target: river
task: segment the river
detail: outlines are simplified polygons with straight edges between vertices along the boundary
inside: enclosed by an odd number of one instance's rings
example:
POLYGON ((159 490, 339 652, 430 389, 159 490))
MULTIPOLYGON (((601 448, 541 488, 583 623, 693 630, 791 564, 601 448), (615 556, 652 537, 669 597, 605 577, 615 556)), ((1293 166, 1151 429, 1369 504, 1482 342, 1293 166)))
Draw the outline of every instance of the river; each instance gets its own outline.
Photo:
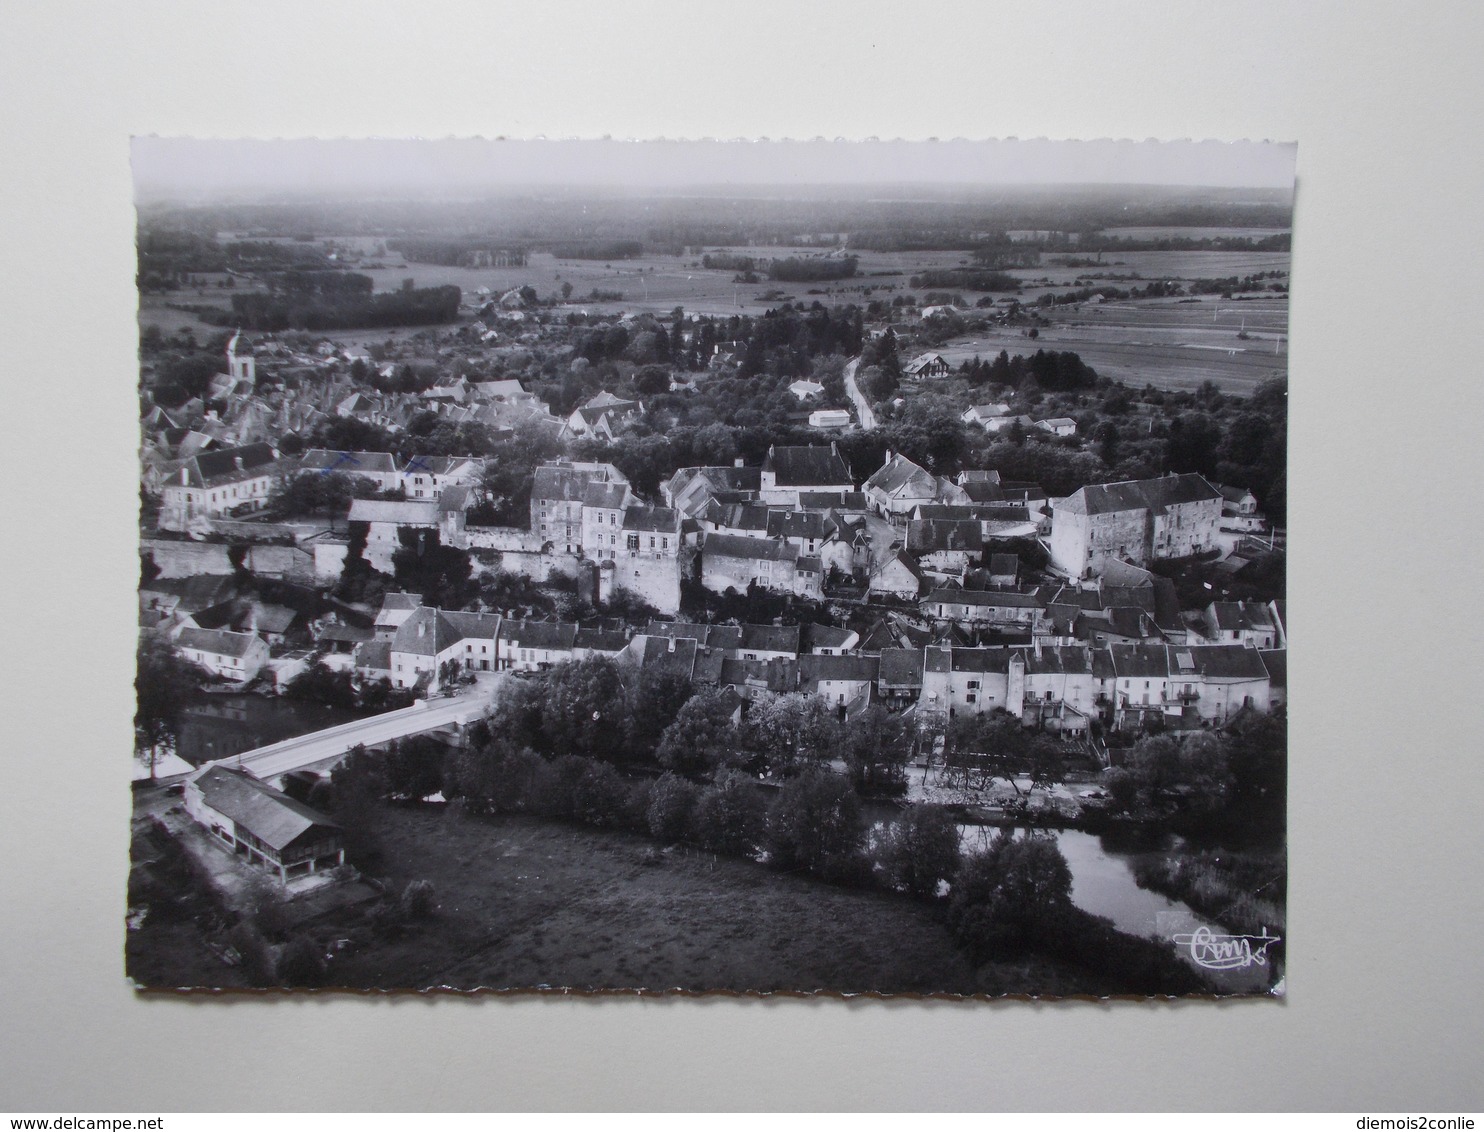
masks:
MULTIPOLYGON (((1172 843, 1167 839, 1135 849, 1114 848, 1107 837, 1076 830, 1061 830, 1047 834, 1055 838, 1072 874, 1072 902, 1083 911, 1110 920, 1117 929, 1131 935, 1174 941, 1177 935, 1183 938, 1177 944, 1181 956, 1201 971, 1222 993, 1250 993, 1266 991, 1281 975, 1281 964, 1275 972, 1272 962, 1228 970, 1213 970, 1193 962, 1190 938, 1204 928, 1215 936, 1226 935, 1226 929, 1201 916, 1184 903, 1138 886, 1132 866, 1139 855, 1168 851, 1172 843)), ((994 827, 967 825, 960 827, 964 852, 979 851, 997 831, 994 827)))
POLYGON ((178 732, 177 751, 182 758, 195 765, 233 755, 265 745, 362 718, 364 714, 301 701, 247 694, 204 694, 183 713, 178 732))

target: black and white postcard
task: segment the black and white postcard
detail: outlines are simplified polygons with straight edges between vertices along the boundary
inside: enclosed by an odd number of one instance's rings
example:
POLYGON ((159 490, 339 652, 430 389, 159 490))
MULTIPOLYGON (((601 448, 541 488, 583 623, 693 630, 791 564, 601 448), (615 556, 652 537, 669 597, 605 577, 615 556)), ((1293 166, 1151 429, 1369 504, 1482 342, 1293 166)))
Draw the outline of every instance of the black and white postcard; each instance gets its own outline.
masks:
POLYGON ((248 141, 135 139, 139 348, 139 631, 126 972, 137 988, 164 989, 534 990, 1071 997, 1283 995, 1287 875, 1287 353, 1295 147, 1271 143, 991 142, 248 141))

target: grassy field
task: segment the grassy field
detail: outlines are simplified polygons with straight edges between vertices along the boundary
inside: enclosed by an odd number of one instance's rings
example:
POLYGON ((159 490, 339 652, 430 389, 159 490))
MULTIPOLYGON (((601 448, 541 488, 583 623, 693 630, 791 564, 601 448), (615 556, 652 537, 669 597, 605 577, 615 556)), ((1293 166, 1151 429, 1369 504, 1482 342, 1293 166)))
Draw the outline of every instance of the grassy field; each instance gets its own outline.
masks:
MULTIPOLYGON (((1239 303, 1206 296, 1200 304, 1178 304, 1166 299, 1059 308, 1037 342, 1027 341, 1018 330, 953 341, 940 351, 954 364, 977 353, 1032 352, 1037 348, 1075 350, 1102 375, 1139 386, 1149 383, 1172 390, 1192 390, 1208 379, 1227 392, 1242 394, 1287 367, 1288 296, 1272 294, 1239 303), (1237 338, 1245 323, 1246 340, 1237 338)), ((573 309, 610 314, 641 309, 664 315, 675 307, 709 315, 759 314, 782 300, 768 294, 806 302, 857 303, 909 293, 909 277, 924 270, 968 264, 962 252, 868 253, 861 254, 857 278, 835 282, 735 284, 732 272, 696 268, 697 257, 649 256, 623 261, 558 260, 548 254, 533 254, 525 267, 479 269, 416 264, 371 271, 378 291, 396 290, 409 277, 420 287, 457 284, 471 307, 481 302, 480 288, 495 295, 528 284, 544 297, 558 293, 563 282, 573 285, 573 309), (583 302, 594 289, 624 294, 621 302, 583 302)), ((1289 253, 1200 252, 1108 252, 1098 267, 1075 268, 1051 264, 1008 272, 1027 283, 1019 298, 1028 304, 1047 290, 1068 290, 1079 277, 1100 274, 1182 279, 1221 278, 1289 268, 1289 253)), ((167 301, 229 305, 231 295, 208 287, 203 295, 147 296, 141 301, 140 325, 155 324, 168 334, 190 325, 200 334, 211 330, 191 315, 166 308, 167 301)), ((328 337, 355 344, 386 340, 387 330, 331 332, 328 337)), ((804 253, 801 249, 760 247, 729 250, 760 258, 804 253)), ((1106 280, 1114 286, 1133 286, 1128 280, 1106 280)))
POLYGON ((835 888, 745 862, 680 849, 652 853, 653 843, 631 835, 599 832, 524 817, 474 818, 444 807, 382 810, 380 835, 394 892, 413 879, 431 879, 441 904, 437 918, 390 939, 355 911, 313 925, 317 936, 354 940, 330 970, 331 985, 394 988, 534 988, 777 991, 1099 994, 1111 991, 1094 972, 1036 961, 971 968, 934 909, 901 897, 835 888))

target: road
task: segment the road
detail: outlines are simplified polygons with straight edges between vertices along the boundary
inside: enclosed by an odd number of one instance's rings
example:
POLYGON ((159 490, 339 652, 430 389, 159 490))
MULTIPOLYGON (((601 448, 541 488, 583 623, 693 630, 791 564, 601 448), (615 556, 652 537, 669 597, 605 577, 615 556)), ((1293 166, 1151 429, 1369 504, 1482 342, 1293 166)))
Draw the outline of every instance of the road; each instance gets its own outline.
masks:
POLYGON ((356 745, 373 745, 453 725, 466 725, 484 714, 506 677, 495 674, 483 674, 474 687, 454 697, 419 702, 413 706, 355 721, 279 742, 208 764, 240 767, 260 779, 267 780, 295 770, 326 767, 337 761, 356 745))
POLYGON ((859 426, 863 431, 877 428, 877 421, 873 410, 855 382, 855 374, 860 360, 858 356, 847 363, 844 373, 846 391, 856 410, 859 426))

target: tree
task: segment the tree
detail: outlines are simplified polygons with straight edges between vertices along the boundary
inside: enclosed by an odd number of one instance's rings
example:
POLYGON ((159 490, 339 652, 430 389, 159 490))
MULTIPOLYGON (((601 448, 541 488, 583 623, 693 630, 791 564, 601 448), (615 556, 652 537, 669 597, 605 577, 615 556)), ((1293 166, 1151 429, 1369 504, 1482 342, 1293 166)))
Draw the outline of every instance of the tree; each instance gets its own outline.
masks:
POLYGON ((812 766, 785 784, 768 812, 766 838, 771 861, 780 868, 820 871, 835 859, 849 856, 859 848, 864 832, 858 798, 846 777, 812 766))
POLYGON ((692 822, 696 838, 704 848, 712 852, 741 856, 752 855, 763 836, 766 822, 766 811, 756 785, 735 771, 719 775, 712 786, 701 792, 694 804, 692 822))
POLYGON ((179 657, 167 641, 152 638, 141 638, 136 655, 136 711, 135 716, 136 750, 148 752, 150 775, 153 780, 159 752, 162 747, 173 747, 177 738, 180 717, 203 676, 202 671, 179 657))
POLYGON ((936 896, 941 881, 952 881, 959 868, 961 855, 959 829, 946 807, 928 804, 917 804, 911 806, 887 828, 884 841, 884 862, 893 881, 915 896, 926 899, 936 896))
POLYGON ((911 739, 900 715, 889 713, 878 705, 872 705, 847 724, 840 744, 856 790, 863 794, 899 795, 905 792, 907 785, 905 771, 911 739))
POLYGON ((654 783, 646 812, 646 822, 651 836, 658 840, 670 842, 682 840, 691 832, 692 816, 700 792, 695 785, 668 771, 654 783))
POLYGON ((1045 924, 1071 909, 1071 871, 1053 838, 1037 835, 1016 837, 1009 830, 1001 831, 985 852, 966 858, 953 882, 948 921, 956 936, 980 959, 1023 950, 1034 942, 1045 924))
POLYGON ((654 754, 666 729, 672 724, 695 690, 689 679, 679 675, 642 668, 629 696, 630 706, 624 722, 630 757, 646 760, 654 754))
POLYGON ((669 770, 687 774, 710 770, 732 763, 738 744, 731 717, 738 708, 735 694, 723 689, 708 689, 697 693, 687 700, 661 735, 655 751, 656 760, 669 770))
POLYGON ((829 761, 839 745, 840 729, 831 710, 818 696, 802 693, 773 694, 764 692, 752 700, 742 728, 742 742, 758 764, 767 769, 790 771, 806 764, 829 761))
POLYGON ((421 593, 429 607, 460 609, 473 595, 474 586, 470 583, 472 564, 469 554, 459 548, 443 546, 437 530, 401 526, 398 531, 401 547, 392 554, 395 582, 406 592, 421 593))
POLYGON ((441 742, 429 736, 412 736, 395 741, 389 749, 386 759, 386 781, 389 792, 394 795, 415 800, 419 800, 444 789, 444 766, 448 751, 441 742))
POLYGON ((624 752, 624 723, 627 707, 627 699, 617 664, 605 657, 591 657, 583 660, 561 665, 551 671, 544 682, 541 713, 541 734, 547 751, 559 755, 574 754, 607 761, 619 760, 624 752))
POLYGON ((284 514, 290 516, 323 516, 326 520, 346 516, 353 499, 368 499, 376 495, 379 489, 375 482, 366 477, 350 475, 336 471, 302 473, 278 489, 272 498, 273 505, 284 514))

